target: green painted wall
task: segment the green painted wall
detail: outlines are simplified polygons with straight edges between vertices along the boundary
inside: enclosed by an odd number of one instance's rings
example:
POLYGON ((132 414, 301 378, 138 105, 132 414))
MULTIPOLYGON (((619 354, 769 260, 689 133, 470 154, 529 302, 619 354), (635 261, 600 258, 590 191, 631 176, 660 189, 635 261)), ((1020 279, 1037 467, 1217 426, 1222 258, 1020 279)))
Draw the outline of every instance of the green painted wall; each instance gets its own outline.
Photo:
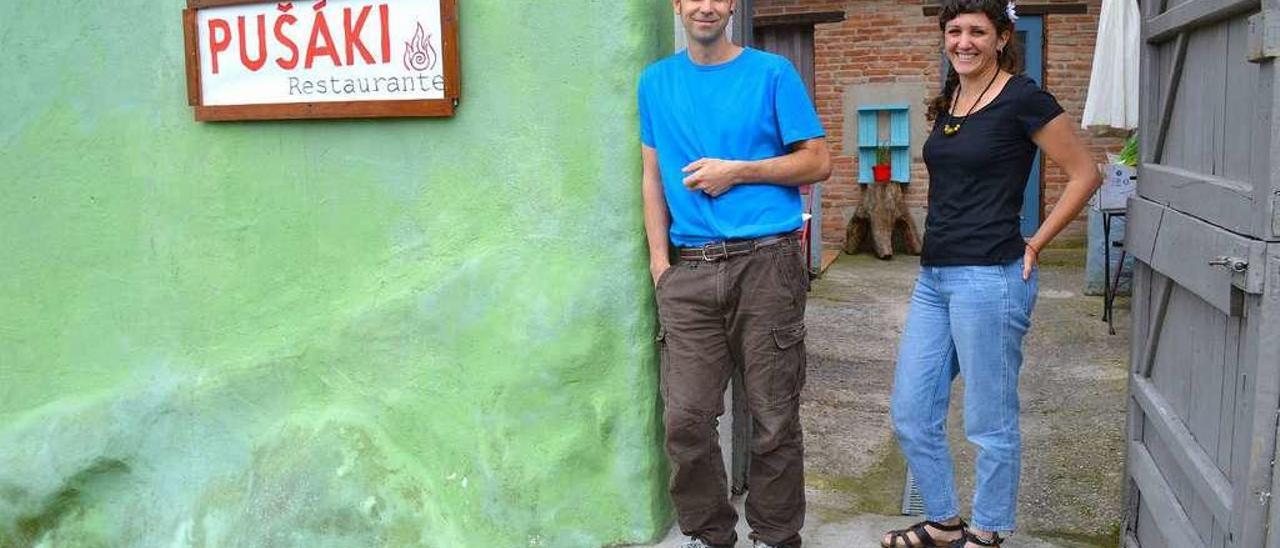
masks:
POLYGON ((652 335, 654 322, 641 225, 634 83, 643 66, 670 49, 670 5, 650 0, 563 2, 461 1, 463 101, 455 119, 196 124, 186 103, 180 11, 185 2, 0 1, 0 321, 0 546, 594 546, 651 540, 669 524, 652 335))

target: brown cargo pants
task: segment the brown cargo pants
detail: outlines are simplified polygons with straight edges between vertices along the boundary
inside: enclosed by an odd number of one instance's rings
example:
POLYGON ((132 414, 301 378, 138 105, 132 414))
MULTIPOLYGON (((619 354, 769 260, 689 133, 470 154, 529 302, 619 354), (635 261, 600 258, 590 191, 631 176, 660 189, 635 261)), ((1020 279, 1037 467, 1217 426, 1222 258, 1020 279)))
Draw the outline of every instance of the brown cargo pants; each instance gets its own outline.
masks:
POLYGON ((808 281, 798 240, 792 235, 746 254, 713 261, 681 260, 659 276, 656 288, 660 321, 661 387, 664 402, 665 448, 673 468, 669 486, 682 532, 713 544, 733 545, 737 515, 728 500, 728 491, 717 431, 718 417, 724 413, 723 395, 734 368, 742 368, 753 429, 746 510, 753 541, 798 548, 805 512, 802 433, 799 418, 799 397, 804 381, 806 360, 804 316, 808 281))

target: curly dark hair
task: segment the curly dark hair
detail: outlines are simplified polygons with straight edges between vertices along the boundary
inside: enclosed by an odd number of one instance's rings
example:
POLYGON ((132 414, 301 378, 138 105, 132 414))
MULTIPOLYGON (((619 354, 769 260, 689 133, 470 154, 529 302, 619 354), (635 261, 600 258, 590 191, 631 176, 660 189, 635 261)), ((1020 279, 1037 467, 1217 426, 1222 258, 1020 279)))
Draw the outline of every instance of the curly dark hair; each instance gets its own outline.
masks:
MULTIPOLYGON (((1007 7, 1010 2, 1006 0, 942 0, 939 13, 939 29, 945 31, 947 23, 961 14, 974 13, 984 13, 995 26, 997 34, 1009 33, 1010 37, 998 58, 998 65, 1000 69, 1016 75, 1022 71, 1022 56, 1016 43, 1018 35, 1014 31, 1014 22, 1008 16, 1007 7)), ((952 98, 959 83, 959 74, 950 66, 945 83, 940 94, 926 102, 926 115, 928 120, 934 120, 939 114, 950 111, 952 98)))

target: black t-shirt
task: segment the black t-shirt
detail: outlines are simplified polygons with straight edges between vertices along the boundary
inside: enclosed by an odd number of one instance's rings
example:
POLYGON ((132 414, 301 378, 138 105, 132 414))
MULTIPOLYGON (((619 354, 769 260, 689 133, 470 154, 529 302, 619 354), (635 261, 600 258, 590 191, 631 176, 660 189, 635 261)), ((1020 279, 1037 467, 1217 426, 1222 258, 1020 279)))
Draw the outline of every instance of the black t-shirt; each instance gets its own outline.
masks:
POLYGON ((967 117, 958 133, 950 137, 942 133, 943 124, 960 123, 941 112, 923 148, 923 156, 929 172, 928 209, 921 262, 925 265, 939 266, 1003 264, 1022 257, 1026 247, 1019 228, 1024 192, 1037 149, 1030 136, 1064 111, 1054 97, 1023 74, 1011 78, 993 101, 967 117))

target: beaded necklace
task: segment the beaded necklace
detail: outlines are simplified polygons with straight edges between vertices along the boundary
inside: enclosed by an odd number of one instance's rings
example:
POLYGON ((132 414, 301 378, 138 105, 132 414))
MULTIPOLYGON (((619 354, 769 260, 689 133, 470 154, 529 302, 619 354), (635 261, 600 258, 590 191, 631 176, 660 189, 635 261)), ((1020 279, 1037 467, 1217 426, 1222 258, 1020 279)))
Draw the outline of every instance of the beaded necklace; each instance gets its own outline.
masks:
MULTIPOLYGON (((964 117, 960 119, 958 123, 944 123, 943 130, 943 134, 948 137, 956 135, 960 130, 963 124, 973 112, 982 99, 985 94, 992 86, 1000 74, 1000 70, 996 70, 992 78, 972 105, 964 117)), ((947 113, 948 117, 951 122, 956 122, 956 118, 952 113, 952 109, 948 109, 947 113)), ((961 94, 961 88, 958 82, 957 87, 955 102, 958 102, 961 94)))

